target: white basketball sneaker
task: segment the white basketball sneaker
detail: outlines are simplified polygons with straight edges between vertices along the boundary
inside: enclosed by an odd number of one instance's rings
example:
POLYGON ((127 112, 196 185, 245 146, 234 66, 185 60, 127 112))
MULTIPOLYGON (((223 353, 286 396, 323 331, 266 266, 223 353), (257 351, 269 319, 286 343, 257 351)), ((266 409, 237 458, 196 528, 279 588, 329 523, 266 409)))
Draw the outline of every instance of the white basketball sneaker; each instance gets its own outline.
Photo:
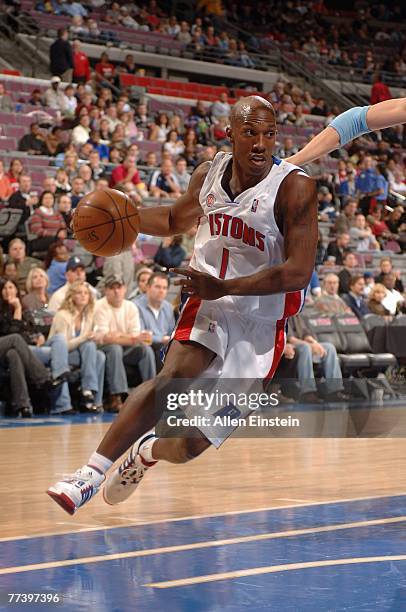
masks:
POLYGON ((135 442, 125 460, 114 471, 108 479, 103 490, 103 497, 106 503, 113 505, 123 502, 129 498, 134 492, 148 469, 157 463, 156 461, 148 462, 140 455, 140 449, 150 445, 157 439, 154 433, 149 433, 144 435, 135 442))
POLYGON ((47 494, 68 513, 72 515, 95 495, 106 478, 102 473, 93 466, 85 465, 73 474, 66 477, 62 480, 57 482, 47 490, 47 494))

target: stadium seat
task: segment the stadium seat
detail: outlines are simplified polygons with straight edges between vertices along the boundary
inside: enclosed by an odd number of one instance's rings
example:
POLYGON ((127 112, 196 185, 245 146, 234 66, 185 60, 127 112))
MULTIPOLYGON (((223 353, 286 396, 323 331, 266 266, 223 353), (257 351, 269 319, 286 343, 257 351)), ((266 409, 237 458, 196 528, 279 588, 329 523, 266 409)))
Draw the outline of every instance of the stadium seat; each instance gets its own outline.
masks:
POLYGON ((352 354, 358 354, 363 353, 367 355, 370 365, 375 371, 380 372, 391 366, 395 366, 397 362, 395 355, 391 353, 373 353, 370 343, 361 323, 355 315, 346 314, 335 315, 334 318, 337 330, 347 353, 352 354))

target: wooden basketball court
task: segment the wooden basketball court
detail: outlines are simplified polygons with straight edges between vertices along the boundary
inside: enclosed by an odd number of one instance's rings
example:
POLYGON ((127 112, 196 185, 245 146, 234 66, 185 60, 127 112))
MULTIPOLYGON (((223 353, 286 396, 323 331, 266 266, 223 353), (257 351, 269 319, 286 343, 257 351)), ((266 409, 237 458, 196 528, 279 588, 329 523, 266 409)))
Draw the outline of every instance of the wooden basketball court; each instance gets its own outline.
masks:
POLYGON ((7 593, 53 593, 63 598, 63 610, 210 610, 392 610, 406 610, 406 454, 404 438, 302 439, 231 439, 218 451, 211 449, 192 463, 176 466, 162 462, 148 472, 135 496, 122 505, 106 506, 100 494, 73 517, 66 515, 44 492, 57 477, 73 471, 85 462, 108 426, 108 416, 88 418, 35 419, 35 425, 5 420, 0 430, 1 458, 1 566, 0 573, 1 609, 22 609, 6 603, 7 593))

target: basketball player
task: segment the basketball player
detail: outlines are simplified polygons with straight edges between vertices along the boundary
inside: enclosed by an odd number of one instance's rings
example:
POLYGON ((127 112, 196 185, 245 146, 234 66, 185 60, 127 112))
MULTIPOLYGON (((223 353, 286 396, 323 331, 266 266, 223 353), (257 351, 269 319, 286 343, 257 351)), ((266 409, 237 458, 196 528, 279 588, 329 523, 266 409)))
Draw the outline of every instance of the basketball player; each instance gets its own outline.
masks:
MULTIPOLYGON (((148 208, 140 211, 140 232, 152 235, 166 236, 185 232, 201 218, 190 269, 177 271, 184 276, 183 289, 189 296, 173 334, 163 369, 158 377, 141 385, 126 401, 124 408, 87 464, 70 477, 56 483, 47 493, 69 513, 73 513, 97 493, 114 461, 133 444, 128 456, 109 478, 104 489, 105 500, 112 505, 124 501, 134 492, 145 472, 162 459, 175 463, 183 463, 199 455, 212 444, 218 447, 223 442, 205 430, 183 438, 158 438, 150 431, 159 419, 152 400, 160 378, 195 378, 207 373, 215 377, 272 377, 284 349, 286 318, 300 311, 314 264, 317 235, 317 206, 314 182, 297 167, 272 156, 276 133, 275 116, 272 106, 260 97, 252 96, 239 101, 233 108, 228 135, 232 143, 232 154, 218 153, 212 163, 206 162, 196 169, 186 193, 171 207, 148 208)), ((372 107, 359 107, 342 114, 290 161, 306 163, 369 131, 405 121, 405 100, 391 100, 372 107)))
POLYGON ((140 232, 164 237, 184 233, 200 220, 190 269, 184 272, 183 291, 189 295, 173 334, 162 371, 156 378, 141 385, 126 400, 124 407, 88 463, 68 479, 58 482, 47 493, 71 515, 98 491, 108 469, 133 444, 129 456, 109 480, 105 492, 106 501, 113 504, 124 500, 132 493, 146 470, 162 459, 175 463, 183 463, 201 454, 213 441, 218 447, 222 440, 210 439, 204 434, 181 438, 158 438, 150 431, 159 419, 153 396, 160 379, 197 379, 201 374, 238 379, 272 377, 284 349, 286 318, 300 311, 314 266, 318 233, 317 220, 317 199, 315 183, 298 167, 272 156, 277 132, 273 106, 263 98, 251 96, 241 100, 233 107, 228 135, 232 144, 232 153, 218 153, 213 161, 201 164, 193 174, 188 190, 173 206, 142 209, 140 213, 140 232))

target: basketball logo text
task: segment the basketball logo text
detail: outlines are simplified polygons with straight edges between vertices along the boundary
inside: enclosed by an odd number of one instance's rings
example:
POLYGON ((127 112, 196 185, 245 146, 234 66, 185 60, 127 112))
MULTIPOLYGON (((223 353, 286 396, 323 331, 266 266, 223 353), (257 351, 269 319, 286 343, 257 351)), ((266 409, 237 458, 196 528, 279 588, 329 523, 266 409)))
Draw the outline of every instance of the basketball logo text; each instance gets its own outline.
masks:
POLYGON ((87 234, 87 239, 89 242, 94 242, 99 240, 99 236, 97 234, 95 230, 93 230, 87 234))
POLYGON ((244 244, 255 247, 264 253, 265 247, 265 235, 246 224, 243 220, 238 217, 229 215, 224 213, 212 213, 208 215, 211 236, 221 236, 230 237, 238 240, 242 240, 244 244))

